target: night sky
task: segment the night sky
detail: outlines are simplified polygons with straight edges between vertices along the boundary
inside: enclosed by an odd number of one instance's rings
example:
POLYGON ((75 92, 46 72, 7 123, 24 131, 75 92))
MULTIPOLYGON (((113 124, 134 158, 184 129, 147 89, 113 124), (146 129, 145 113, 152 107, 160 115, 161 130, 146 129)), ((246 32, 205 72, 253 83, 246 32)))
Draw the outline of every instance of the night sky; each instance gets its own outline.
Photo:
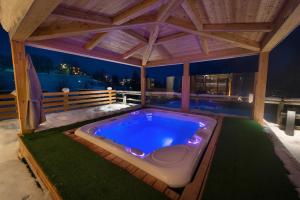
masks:
MULTIPOLYGON (((300 58, 299 54, 300 40, 300 26, 295 31, 290 34, 287 38, 272 51, 270 56, 269 67, 267 91, 268 96, 276 94, 277 96, 294 97, 300 97, 300 58)), ((76 65, 90 73, 104 69, 108 73, 112 75, 117 75, 120 77, 131 77, 133 70, 139 70, 138 68, 110 62, 97 60, 88 58, 55 52, 27 47, 26 50, 28 54, 35 55, 45 56, 52 59, 54 66, 58 66, 61 63, 68 63, 76 65)), ((231 59, 216 61, 211 61, 191 64, 191 74, 229 73, 232 72, 240 72, 244 71, 249 72, 254 72, 257 68, 257 63, 258 57, 255 56, 231 59)), ((170 75, 181 76, 182 72, 182 68, 179 64, 175 66, 163 67, 158 67, 147 70, 147 75, 151 77, 163 78, 170 75)), ((3 55, 9 56, 11 55, 8 37, 7 33, 1 28, 0 33, 0 56, 3 55)))

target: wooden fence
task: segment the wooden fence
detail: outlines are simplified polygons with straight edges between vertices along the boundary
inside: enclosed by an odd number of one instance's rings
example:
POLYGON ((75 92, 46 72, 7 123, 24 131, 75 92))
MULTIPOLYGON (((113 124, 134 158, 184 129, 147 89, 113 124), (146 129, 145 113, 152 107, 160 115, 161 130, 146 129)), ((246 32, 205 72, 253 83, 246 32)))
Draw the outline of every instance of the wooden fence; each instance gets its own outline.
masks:
MULTIPOLYGON (((46 113, 58 112, 71 110, 90 107, 107 104, 116 103, 116 90, 95 90, 93 91, 85 91, 63 92, 50 92, 44 93, 43 106, 46 113)), ((16 102, 15 97, 9 93, 4 95, 0 95, 0 120, 13 118, 17 118, 16 102)))
MULTIPOLYGON (((282 129, 284 129, 286 121, 288 107, 291 106, 296 107, 300 106, 300 99, 298 98, 288 98, 290 99, 279 98, 267 97, 265 103, 268 104, 273 104, 277 105, 277 110, 276 123, 279 124, 282 129)), ((300 114, 296 114, 296 120, 300 120, 300 114)), ((300 130, 300 126, 296 125, 295 128, 296 129, 300 130)))
POLYGON ((139 91, 124 91, 118 90, 117 92, 116 90, 117 97, 117 101, 122 102, 125 95, 126 97, 127 104, 128 103, 132 103, 139 104, 141 101, 141 92, 139 91))
MULTIPOLYGON (((113 103, 117 101, 122 102, 125 95, 126 97, 127 103, 140 103, 141 91, 126 91, 104 90, 94 90, 92 91, 78 91, 63 93, 65 92, 52 92, 44 93, 44 98, 43 105, 46 113, 58 112, 89 107, 113 103)), ((284 99, 269 97, 267 97, 265 101, 266 104, 277 104, 277 123, 283 127, 285 120, 286 116, 286 112, 284 111, 286 106, 300 106, 300 99, 284 99)), ((10 94, 0 95, 0 120, 4 119, 15 118, 17 117, 16 101, 14 96, 10 94)), ((191 94, 191 99, 208 99, 218 101, 232 102, 241 101, 248 101, 248 97, 229 96, 217 95, 191 94)), ((174 96, 180 98, 182 93, 170 92, 147 92, 146 96, 151 97, 167 96, 169 97, 174 96)), ((300 114, 297 114, 295 119, 300 120, 300 114)), ((300 127, 296 126, 297 129, 300 129, 300 127)))
POLYGON ((15 118, 17 117, 17 113, 16 104, 15 96, 14 96, 10 94, 0 94, 0 120, 6 119, 15 118))
POLYGON ((93 91, 83 91, 65 92, 60 92, 44 93, 44 97, 43 106, 45 110, 46 113, 50 113, 54 112, 65 111, 83 108, 97 106, 107 104, 115 103, 116 101, 116 91, 114 90, 95 90, 93 91))

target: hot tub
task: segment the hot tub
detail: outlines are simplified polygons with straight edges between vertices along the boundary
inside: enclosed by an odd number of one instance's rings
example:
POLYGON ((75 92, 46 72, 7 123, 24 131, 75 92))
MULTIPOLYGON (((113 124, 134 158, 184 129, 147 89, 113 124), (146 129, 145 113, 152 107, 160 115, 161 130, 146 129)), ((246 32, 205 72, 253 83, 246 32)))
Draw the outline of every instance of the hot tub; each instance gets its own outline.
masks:
POLYGON ((190 182, 197 165, 208 143, 217 122, 215 119, 208 117, 199 115, 187 114, 177 112, 154 109, 143 109, 83 126, 76 130, 75 134, 101 147, 125 160, 143 170, 160 180, 164 182, 171 187, 182 187, 190 182))

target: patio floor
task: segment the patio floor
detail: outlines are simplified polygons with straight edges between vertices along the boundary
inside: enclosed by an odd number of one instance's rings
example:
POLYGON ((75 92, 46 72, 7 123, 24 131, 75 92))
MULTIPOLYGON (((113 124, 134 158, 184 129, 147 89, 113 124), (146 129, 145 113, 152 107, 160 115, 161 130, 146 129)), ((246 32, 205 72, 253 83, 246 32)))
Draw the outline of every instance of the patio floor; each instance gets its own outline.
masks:
MULTIPOLYGON (((43 192, 36 184, 29 171, 23 163, 19 161, 17 157, 18 145, 17 137, 18 129, 18 123, 16 119, 10 120, 0 121, 0 193, 4 198, 9 200, 12 199, 50 199, 49 195, 43 192), (11 179, 11 177, 18 177, 18 179, 11 179), (14 191, 10 189, 14 187, 14 191)), ((51 128, 58 127, 82 121, 96 118, 112 114, 116 114, 120 110, 124 111, 139 108, 139 106, 132 104, 127 106, 122 104, 113 104, 90 108, 59 113, 52 113, 47 115, 47 122, 42 125, 38 130, 43 130, 51 128)), ((297 137, 299 141, 300 131, 296 131, 294 137, 287 136, 273 124, 268 124, 269 127, 276 136, 285 149, 289 152, 292 157, 299 162, 300 151, 299 150, 299 143, 297 143, 297 137)), ((299 171, 295 171, 293 175, 288 177, 299 187, 296 182, 300 182, 294 177, 299 177, 299 171)), ((284 166, 289 169, 289 161, 285 161, 284 166)), ((275 144, 275 149, 279 146, 275 144)), ((278 150, 280 154, 282 150, 278 150)), ((282 159, 284 159, 279 155, 277 155, 282 159)))
MULTIPOLYGON (((1 198, 8 200, 22 199, 39 200, 46 200, 50 199, 49 195, 43 192, 37 185, 34 179, 31 175, 25 164, 22 163, 18 158, 18 139, 17 135, 19 131, 18 121, 15 119, 0 121, 0 190, 1 198), (16 177, 18 178, 11 178, 16 177)), ((38 131, 61 126, 70 124, 103 116, 117 113, 121 110, 124 111, 138 108, 139 106, 132 104, 126 105, 125 104, 112 104, 90 108, 57 113, 51 113, 46 116, 47 120, 38 130, 38 131)))

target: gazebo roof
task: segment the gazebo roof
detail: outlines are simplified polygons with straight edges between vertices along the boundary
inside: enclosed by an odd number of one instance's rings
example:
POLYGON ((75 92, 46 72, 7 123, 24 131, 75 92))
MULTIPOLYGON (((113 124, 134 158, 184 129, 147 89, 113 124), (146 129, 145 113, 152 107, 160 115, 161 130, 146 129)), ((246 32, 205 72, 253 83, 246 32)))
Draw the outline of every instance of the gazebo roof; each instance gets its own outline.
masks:
POLYGON ((300 12, 299 0, 143 0, 103 0, 99 1, 89 0, 54 0, 50 2, 35 0, 32 4, 26 7, 24 17, 19 17, 19 23, 9 30, 11 38, 17 40, 26 40, 27 45, 63 52, 138 66, 155 66, 243 56, 256 54, 262 51, 270 51, 299 24, 300 12))

